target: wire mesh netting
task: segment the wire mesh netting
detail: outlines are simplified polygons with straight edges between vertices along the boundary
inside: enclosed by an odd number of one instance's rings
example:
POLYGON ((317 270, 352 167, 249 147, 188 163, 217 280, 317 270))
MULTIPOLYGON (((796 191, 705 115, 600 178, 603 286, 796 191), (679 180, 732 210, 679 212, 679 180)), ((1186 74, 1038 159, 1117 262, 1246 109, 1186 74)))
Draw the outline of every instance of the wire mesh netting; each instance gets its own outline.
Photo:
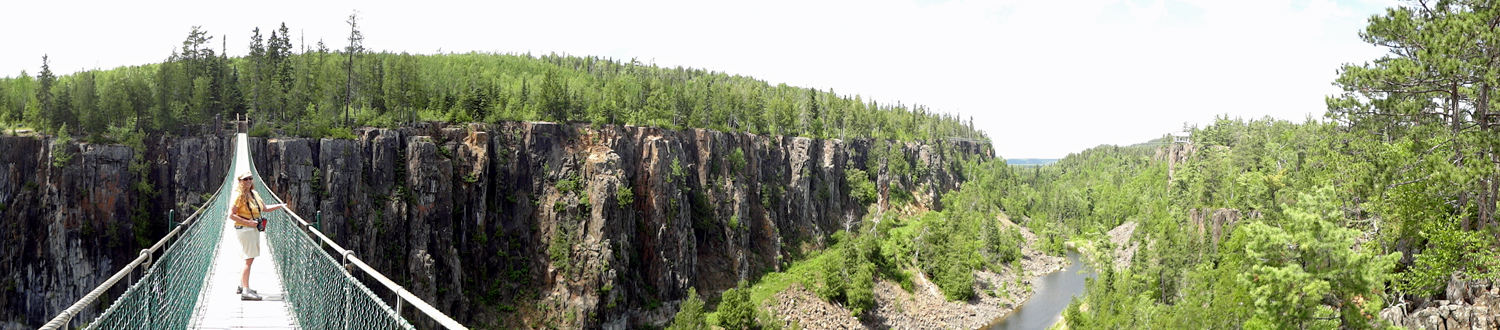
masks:
MULTIPOLYGON (((415 328, 359 281, 344 270, 340 260, 336 260, 324 251, 322 247, 303 231, 287 211, 267 213, 266 217, 269 221, 266 231, 268 242, 275 256, 273 260, 279 270, 287 300, 302 327, 312 329, 413 329, 415 328)), ((257 184, 256 189, 268 203, 283 203, 262 184, 257 184)), ((257 182, 261 177, 255 172, 257 182)))
POLYGON ((222 233, 222 223, 217 221, 199 221, 204 218, 213 219, 223 216, 228 208, 230 178, 226 176, 225 181, 216 194, 193 219, 185 232, 181 234, 151 266, 144 276, 129 288, 102 314, 88 325, 88 329, 179 329, 187 327, 199 302, 208 277, 213 267, 218 246, 222 233))

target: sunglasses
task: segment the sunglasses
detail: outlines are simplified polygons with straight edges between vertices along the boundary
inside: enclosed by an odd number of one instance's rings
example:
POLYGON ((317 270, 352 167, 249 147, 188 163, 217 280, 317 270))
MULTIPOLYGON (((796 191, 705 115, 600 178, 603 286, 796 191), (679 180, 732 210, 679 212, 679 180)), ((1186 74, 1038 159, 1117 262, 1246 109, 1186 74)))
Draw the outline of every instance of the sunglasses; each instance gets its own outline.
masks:
POLYGON ((241 179, 239 180, 244 181, 249 181, 253 179, 251 178, 247 178, 249 177, 241 179))

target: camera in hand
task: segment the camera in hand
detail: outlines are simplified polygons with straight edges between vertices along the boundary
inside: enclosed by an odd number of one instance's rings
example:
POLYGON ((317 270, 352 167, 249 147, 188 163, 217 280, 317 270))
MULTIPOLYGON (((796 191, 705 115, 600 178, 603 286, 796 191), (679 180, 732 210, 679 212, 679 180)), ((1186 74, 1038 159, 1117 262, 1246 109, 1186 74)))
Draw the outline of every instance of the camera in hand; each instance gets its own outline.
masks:
POLYGON ((266 218, 256 218, 257 223, 256 228, 259 231, 264 232, 268 223, 266 218))

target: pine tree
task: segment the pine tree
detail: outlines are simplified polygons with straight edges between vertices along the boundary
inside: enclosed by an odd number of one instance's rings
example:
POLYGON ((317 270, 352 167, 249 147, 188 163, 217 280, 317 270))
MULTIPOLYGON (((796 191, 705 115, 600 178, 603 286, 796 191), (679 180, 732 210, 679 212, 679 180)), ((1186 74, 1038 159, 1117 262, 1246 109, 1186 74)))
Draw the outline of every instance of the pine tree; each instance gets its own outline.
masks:
POLYGON ((57 108, 52 89, 57 80, 50 69, 48 61, 48 55, 44 54, 42 66, 37 78, 39 86, 36 92, 42 118, 46 118, 42 125, 49 129, 61 124, 60 115, 57 108))
POLYGON ((286 120, 289 112, 301 110, 300 108, 290 107, 292 103, 292 89, 296 80, 293 75, 294 69, 291 62, 291 46, 289 40, 289 30, 283 21, 277 30, 273 32, 267 42, 266 57, 266 65, 268 85, 267 93, 271 95, 267 98, 267 102, 273 103, 269 107, 274 108, 279 119, 286 120))
POLYGON ((250 101, 248 105, 251 110, 257 113, 268 112, 269 103, 264 100, 268 96, 267 85, 268 62, 265 43, 260 30, 257 26, 253 29, 248 53, 246 60, 249 64, 249 71, 248 83, 250 101))
POLYGON ((353 125, 350 114, 353 99, 355 96, 357 78, 355 69, 357 58, 364 50, 362 43, 364 38, 358 27, 357 11, 350 15, 348 20, 346 21, 350 27, 350 34, 348 38, 349 44, 344 50, 345 58, 345 73, 346 77, 345 94, 343 99, 344 123, 347 127, 353 125))
POLYGON ((1320 312, 1326 304, 1339 316, 1341 328, 1364 328, 1369 322, 1362 315, 1377 314, 1382 307, 1378 300, 1365 302, 1371 292, 1382 292, 1389 273, 1401 255, 1398 251, 1384 256, 1365 250, 1350 249, 1357 244, 1360 231, 1344 227, 1335 222, 1341 220, 1340 201, 1336 200, 1333 187, 1322 187, 1312 194, 1300 194, 1297 204, 1286 209, 1287 220, 1274 226, 1262 221, 1252 222, 1244 227, 1246 260, 1253 262, 1250 271, 1239 275, 1239 281, 1250 288, 1255 301, 1256 315, 1246 324, 1269 325, 1279 328, 1305 328, 1322 323, 1328 318, 1320 312))

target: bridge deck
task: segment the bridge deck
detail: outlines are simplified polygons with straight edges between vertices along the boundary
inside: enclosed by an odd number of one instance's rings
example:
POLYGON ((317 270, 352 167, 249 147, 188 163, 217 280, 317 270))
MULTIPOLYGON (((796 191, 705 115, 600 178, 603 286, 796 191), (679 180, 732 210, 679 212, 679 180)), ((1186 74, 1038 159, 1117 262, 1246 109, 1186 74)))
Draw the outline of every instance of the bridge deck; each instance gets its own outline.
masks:
POLYGON ((225 221, 224 232, 220 242, 219 250, 212 277, 206 287, 209 291, 201 304, 193 329, 240 329, 244 328, 267 329, 297 329, 296 323, 285 303, 284 292, 275 265, 270 259, 274 257, 262 235, 262 255, 257 257, 251 272, 250 285, 265 299, 261 301, 242 301, 234 291, 238 285, 243 264, 238 242, 231 224, 225 221))
MULTIPOLYGON (((243 301, 234 292, 239 283, 244 261, 240 253, 241 249, 232 224, 227 219, 227 214, 205 215, 202 221, 215 221, 220 223, 223 231, 211 276, 206 288, 207 292, 197 308, 192 325, 193 329, 240 329, 244 328, 267 329, 298 329, 296 321, 286 303, 283 286, 276 265, 272 260, 275 256, 263 232, 261 236, 261 255, 256 258, 251 271, 250 284, 265 300, 259 301, 243 301)), ((250 168, 245 135, 237 135, 235 163, 230 176, 250 168)), ((257 181, 257 185, 264 183, 257 181)))

